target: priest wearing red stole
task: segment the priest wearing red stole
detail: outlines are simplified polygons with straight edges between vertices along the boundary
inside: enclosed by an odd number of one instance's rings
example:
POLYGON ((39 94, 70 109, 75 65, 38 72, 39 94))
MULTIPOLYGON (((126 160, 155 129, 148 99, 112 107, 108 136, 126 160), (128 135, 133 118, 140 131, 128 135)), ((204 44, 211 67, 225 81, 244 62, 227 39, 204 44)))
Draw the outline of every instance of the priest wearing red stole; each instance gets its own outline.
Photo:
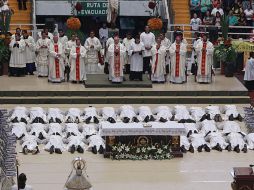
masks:
POLYGON ((171 65, 170 68, 170 82, 180 84, 186 82, 186 73, 185 75, 186 67, 186 59, 187 47, 185 43, 181 42, 181 38, 178 36, 175 41, 170 47, 169 49, 171 65))
POLYGON ((53 39, 53 43, 50 44, 49 53, 49 73, 48 80, 51 82, 58 83, 64 81, 64 54, 62 45, 58 40, 58 36, 54 36, 53 39))
POLYGON ((152 82, 157 83, 163 83, 165 82, 166 66, 165 59, 166 61, 166 47, 161 44, 161 39, 159 36, 156 40, 156 44, 152 46, 151 53, 152 51, 152 59, 151 66, 152 64, 151 78, 152 82))
POLYGON ((197 57, 198 61, 197 80, 197 82, 202 83, 211 83, 212 81, 212 73, 213 57, 214 47, 212 43, 207 40, 207 36, 205 35, 204 35, 201 41, 197 44, 196 49, 197 57))
POLYGON ((114 38, 114 44, 111 44, 108 49, 109 65, 109 80, 111 80, 113 84, 114 83, 121 83, 123 80, 123 75, 124 61, 126 53, 126 49, 124 45, 123 45, 119 42, 119 38, 120 37, 116 36, 114 38))
POLYGON ((76 45, 71 48, 70 57, 70 81, 74 82, 72 83, 80 82, 84 82, 86 79, 85 62, 86 55, 86 51, 85 47, 81 45, 81 43, 80 39, 77 39, 76 41, 76 45))

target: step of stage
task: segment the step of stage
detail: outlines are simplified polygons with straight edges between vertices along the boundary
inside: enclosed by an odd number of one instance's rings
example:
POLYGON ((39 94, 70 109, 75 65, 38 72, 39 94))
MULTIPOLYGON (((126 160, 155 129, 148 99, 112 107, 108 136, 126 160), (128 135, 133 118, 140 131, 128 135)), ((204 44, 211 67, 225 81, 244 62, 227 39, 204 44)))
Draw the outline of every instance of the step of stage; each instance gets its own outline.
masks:
POLYGON ((251 99, 247 96, 85 96, 87 97, 79 96, 40 96, 34 97, 28 96, 24 97, 0 97, 0 104, 249 104, 251 99))

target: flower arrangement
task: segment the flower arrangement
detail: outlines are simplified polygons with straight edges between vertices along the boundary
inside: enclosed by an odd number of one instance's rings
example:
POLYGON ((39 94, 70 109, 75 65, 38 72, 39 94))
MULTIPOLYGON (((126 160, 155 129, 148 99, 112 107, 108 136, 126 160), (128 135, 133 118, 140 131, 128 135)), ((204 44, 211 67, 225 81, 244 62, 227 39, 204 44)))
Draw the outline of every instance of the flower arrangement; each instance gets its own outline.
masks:
POLYGON ((161 30, 163 26, 163 23, 161 19, 159 18, 150 18, 147 23, 151 30, 161 30))
POLYGON ((169 145, 151 145, 139 146, 127 145, 119 143, 112 146, 111 158, 115 160, 147 160, 152 159, 156 160, 171 159, 172 157, 169 145))
POLYGON ((75 31, 79 30, 81 26, 81 23, 79 19, 74 17, 71 17, 67 19, 67 25, 68 29, 75 31))
POLYGON ((82 9, 83 8, 81 3, 79 2, 77 2, 75 6, 75 8, 79 13, 82 9))

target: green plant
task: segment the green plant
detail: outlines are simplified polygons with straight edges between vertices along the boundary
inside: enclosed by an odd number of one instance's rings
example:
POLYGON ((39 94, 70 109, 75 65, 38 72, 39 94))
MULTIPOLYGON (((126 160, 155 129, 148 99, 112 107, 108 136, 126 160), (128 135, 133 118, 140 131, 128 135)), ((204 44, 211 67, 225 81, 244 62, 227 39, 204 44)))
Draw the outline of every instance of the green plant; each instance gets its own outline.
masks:
POLYGON ((229 25, 229 19, 228 15, 223 15, 221 18, 221 23, 220 21, 221 26, 222 36, 224 40, 227 40, 228 39, 229 25))
POLYGON ((9 61, 10 55, 10 51, 8 47, 8 46, 5 45, 4 40, 5 39, 0 39, 0 64, 2 65, 4 63, 8 63, 9 61))
POLYGON ((1 12, 0 15, 1 18, 0 19, 1 20, 0 25, 1 30, 2 28, 2 32, 5 36, 9 30, 10 23, 11 19, 12 13, 11 11, 8 12, 1 12))
POLYGON ((225 63, 235 63, 235 61, 237 57, 237 53, 235 49, 236 48, 234 48, 230 45, 226 45, 223 43, 221 43, 221 44, 216 47, 215 46, 214 53, 214 57, 216 61, 221 61, 225 63))

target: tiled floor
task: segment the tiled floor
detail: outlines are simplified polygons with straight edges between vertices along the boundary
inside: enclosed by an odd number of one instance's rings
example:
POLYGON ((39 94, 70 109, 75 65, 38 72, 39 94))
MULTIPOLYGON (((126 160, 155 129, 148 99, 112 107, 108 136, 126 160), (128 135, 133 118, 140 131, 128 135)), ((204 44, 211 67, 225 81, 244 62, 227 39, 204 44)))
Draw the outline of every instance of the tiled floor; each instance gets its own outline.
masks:
MULTIPOLYGON (((64 82, 66 83, 56 84, 48 83, 47 78, 39 78, 35 76, 17 77, 0 76, 0 83, 1 91, 88 91, 86 90, 93 91, 106 91, 104 90, 113 91, 120 91, 124 90, 126 91, 130 90, 135 91, 140 91, 140 88, 90 88, 86 88, 81 84, 75 84, 64 82)), ((209 84, 199 84, 194 82, 193 76, 189 76, 187 83, 183 84, 173 84, 169 83, 163 84, 154 84, 152 88, 145 88, 141 91, 248 91, 236 78, 227 78, 221 75, 216 75, 213 83, 209 84)))

